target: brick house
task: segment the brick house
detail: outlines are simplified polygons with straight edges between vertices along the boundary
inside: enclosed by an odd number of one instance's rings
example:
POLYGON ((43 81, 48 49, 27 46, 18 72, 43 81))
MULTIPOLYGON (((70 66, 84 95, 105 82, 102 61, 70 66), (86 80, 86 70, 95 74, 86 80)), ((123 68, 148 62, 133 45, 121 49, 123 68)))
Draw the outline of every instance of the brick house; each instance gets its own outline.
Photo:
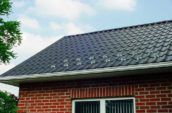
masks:
POLYGON ((163 21, 154 23, 132 26, 106 30, 70 36, 66 36, 30 58, 12 69, 1 75, 0 81, 8 84, 15 85, 20 87, 19 95, 18 110, 19 113, 172 113, 172 36, 172 21, 163 21))

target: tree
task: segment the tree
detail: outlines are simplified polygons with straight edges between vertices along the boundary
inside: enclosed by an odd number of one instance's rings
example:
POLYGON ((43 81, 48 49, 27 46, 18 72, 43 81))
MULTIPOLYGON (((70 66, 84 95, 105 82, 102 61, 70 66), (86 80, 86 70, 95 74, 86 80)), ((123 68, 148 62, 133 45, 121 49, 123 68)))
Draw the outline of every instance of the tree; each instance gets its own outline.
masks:
POLYGON ((5 21, 4 17, 6 17, 11 13, 11 9, 12 3, 11 4, 10 0, 0 0, 0 64, 1 62, 4 63, 9 63, 9 62, 13 57, 14 59, 16 55, 15 54, 12 50, 12 49, 15 45, 19 45, 21 43, 21 39, 20 24, 18 21, 5 21))
POLYGON ((17 108, 16 104, 17 106, 17 101, 18 101, 16 97, 13 95, 9 94, 5 92, 0 91, 0 113, 17 113, 17 108))

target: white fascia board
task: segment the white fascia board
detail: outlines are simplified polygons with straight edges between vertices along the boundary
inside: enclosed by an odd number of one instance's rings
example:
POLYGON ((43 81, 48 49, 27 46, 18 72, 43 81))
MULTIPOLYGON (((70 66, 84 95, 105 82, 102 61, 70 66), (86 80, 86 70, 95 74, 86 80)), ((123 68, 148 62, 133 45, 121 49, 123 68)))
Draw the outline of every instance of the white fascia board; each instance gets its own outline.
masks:
POLYGON ((116 67, 100 68, 94 69, 80 70, 74 71, 58 72, 50 73, 36 74, 24 75, 10 76, 2 77, 0 78, 0 82, 17 81, 23 81, 23 82, 28 79, 32 80, 39 79, 41 80, 41 78, 46 78, 46 80, 47 80, 52 77, 55 77, 58 81, 58 78, 65 77, 76 76, 81 75, 79 76, 83 75, 96 74, 107 73, 118 72, 133 71, 149 69, 153 69, 166 67, 170 67, 172 66, 172 62, 162 62, 160 63, 141 64, 137 65, 123 66, 116 67))

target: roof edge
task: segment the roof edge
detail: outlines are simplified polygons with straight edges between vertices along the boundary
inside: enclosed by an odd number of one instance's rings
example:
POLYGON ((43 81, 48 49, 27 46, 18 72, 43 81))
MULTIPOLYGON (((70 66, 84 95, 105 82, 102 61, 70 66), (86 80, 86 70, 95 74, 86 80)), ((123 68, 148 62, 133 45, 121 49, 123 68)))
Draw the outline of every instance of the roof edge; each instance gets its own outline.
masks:
POLYGON ((120 27, 114 28, 105 29, 104 31, 104 29, 102 30, 95 31, 83 33, 72 35, 68 35, 63 37, 70 37, 82 35, 92 34, 96 33, 105 32, 113 30, 118 30, 125 29, 129 28, 142 26, 151 25, 165 23, 172 22, 172 18, 171 20, 166 20, 153 22, 149 22, 142 24, 135 24, 133 25, 120 27))
MULTIPOLYGON (((49 73, 37 74, 27 75, 23 75, 15 77, 7 76, 9 77, 2 77, 0 78, 0 82, 7 83, 8 85, 8 83, 13 85, 18 84, 17 81, 19 81, 23 83, 28 79, 32 80, 30 82, 35 80, 39 81, 38 79, 42 80, 40 79, 42 78, 46 78, 46 80, 48 80, 52 78, 50 77, 55 77, 56 79, 57 80, 61 78, 61 77, 65 77, 70 78, 72 76, 76 76, 80 75, 80 76, 85 74, 86 75, 93 74, 110 73, 120 72, 131 71, 143 70, 152 69, 167 67, 172 67, 172 62, 163 62, 159 63, 155 63, 145 64, 135 65, 125 66, 115 67, 101 68, 93 69, 74 71, 61 72, 49 73), (13 83, 9 82, 12 81, 13 81, 13 83)), ((116 74, 115 76, 117 76, 116 74)), ((97 75, 96 77, 98 77, 97 75)))

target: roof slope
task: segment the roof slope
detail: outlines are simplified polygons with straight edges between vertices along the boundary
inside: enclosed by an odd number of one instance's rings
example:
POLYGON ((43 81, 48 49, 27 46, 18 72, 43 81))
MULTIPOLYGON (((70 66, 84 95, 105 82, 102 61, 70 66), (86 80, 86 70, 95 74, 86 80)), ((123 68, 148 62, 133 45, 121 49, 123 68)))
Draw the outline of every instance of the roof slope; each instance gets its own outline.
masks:
POLYGON ((148 24, 133 26, 107 30, 83 34, 68 36, 64 37, 60 40, 56 42, 40 52, 17 66, 3 74, 0 76, 14 76, 35 74, 48 73, 69 71, 78 70, 94 69, 99 68, 113 67, 134 65, 143 64, 155 63, 172 61, 172 21, 164 21, 160 22, 148 24))

